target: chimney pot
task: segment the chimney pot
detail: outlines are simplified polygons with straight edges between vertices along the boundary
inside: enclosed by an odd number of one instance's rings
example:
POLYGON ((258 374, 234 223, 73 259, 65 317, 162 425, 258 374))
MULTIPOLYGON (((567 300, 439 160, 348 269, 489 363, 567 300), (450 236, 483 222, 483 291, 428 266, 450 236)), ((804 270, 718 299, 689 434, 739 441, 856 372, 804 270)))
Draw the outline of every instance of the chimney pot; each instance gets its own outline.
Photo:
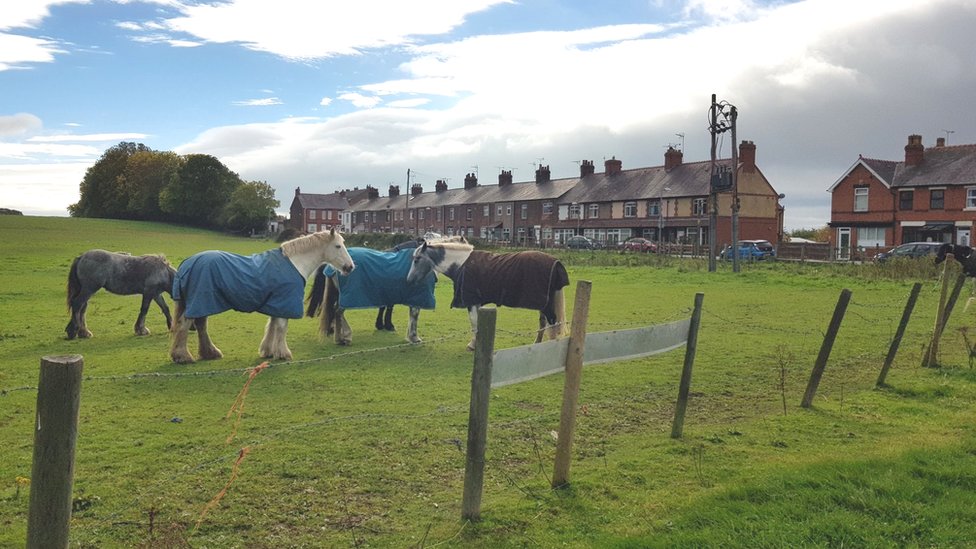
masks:
POLYGON ((502 170, 498 177, 498 183, 500 187, 504 186, 511 185, 513 181, 512 170, 502 170))
POLYGON ((608 176, 612 176, 618 174, 622 171, 622 161, 618 160, 614 156, 609 160, 605 160, 605 174, 608 176))
POLYGON ((682 164, 683 156, 683 152, 671 146, 669 146, 665 154, 665 171, 670 171, 682 164))
POLYGON ((751 141, 744 140, 740 143, 739 150, 738 160, 744 172, 754 172, 756 168, 756 145, 751 141))
POLYGON ((937 140, 936 147, 944 147, 946 143, 946 138, 942 137, 938 137, 937 140))
POLYGON ((593 175, 595 172, 595 166, 592 160, 582 160, 580 167, 580 178, 583 178, 589 175, 593 175))

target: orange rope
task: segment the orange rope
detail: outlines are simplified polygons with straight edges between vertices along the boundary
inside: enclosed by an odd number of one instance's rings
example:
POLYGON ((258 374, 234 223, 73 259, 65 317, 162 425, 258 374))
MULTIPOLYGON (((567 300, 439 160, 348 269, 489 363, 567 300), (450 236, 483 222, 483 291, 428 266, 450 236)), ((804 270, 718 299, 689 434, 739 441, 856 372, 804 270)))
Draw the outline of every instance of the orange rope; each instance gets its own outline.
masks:
POLYGON ((243 447, 240 451, 238 457, 233 465, 231 477, 223 488, 204 508, 191 534, 195 533, 209 511, 213 507, 224 497, 232 483, 236 480, 239 470, 239 465, 250 451, 250 447, 243 447))
POLYGON ((225 418, 230 418, 236 409, 237 415, 232 432, 227 439, 225 443, 230 444, 235 437, 242 417, 244 406, 244 401, 248 392, 250 384, 257 374, 270 366, 267 361, 245 371, 249 376, 242 389, 225 418))

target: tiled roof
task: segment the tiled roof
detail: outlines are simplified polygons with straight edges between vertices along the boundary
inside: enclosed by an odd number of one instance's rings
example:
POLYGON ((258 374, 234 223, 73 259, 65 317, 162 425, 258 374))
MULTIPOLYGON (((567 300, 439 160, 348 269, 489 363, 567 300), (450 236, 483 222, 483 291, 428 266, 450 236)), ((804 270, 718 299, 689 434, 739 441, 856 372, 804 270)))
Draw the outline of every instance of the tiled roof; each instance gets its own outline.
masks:
POLYGON ((923 160, 919 165, 911 166, 905 166, 905 162, 898 162, 894 174, 892 186, 897 187, 976 184, 976 144, 968 145, 946 146, 925 149, 923 160))
POLYGON ((326 194, 315 194, 299 193, 297 197, 302 208, 309 209, 322 209, 345 210, 349 205, 348 192, 346 197, 338 193, 326 194))
POLYGON ((861 161, 880 177, 884 183, 890 186, 893 181, 898 162, 894 161, 883 160, 861 157, 861 161))

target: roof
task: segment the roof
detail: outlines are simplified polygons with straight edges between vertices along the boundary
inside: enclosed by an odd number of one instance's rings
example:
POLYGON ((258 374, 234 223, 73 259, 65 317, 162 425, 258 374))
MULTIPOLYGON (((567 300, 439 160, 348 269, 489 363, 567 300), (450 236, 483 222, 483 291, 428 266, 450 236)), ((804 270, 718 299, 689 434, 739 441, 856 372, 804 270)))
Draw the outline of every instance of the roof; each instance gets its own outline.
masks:
POLYGON ((340 193, 324 194, 316 194, 300 193, 295 196, 302 208, 307 209, 323 209, 344 210, 348 208, 349 204, 347 197, 340 193))
MULTIPOLYGON (((603 202, 614 199, 631 199, 636 200, 688 196, 706 196, 710 193, 711 161, 700 162, 684 163, 668 171, 662 166, 624 170, 611 176, 601 173, 574 180, 583 183, 574 188, 564 197, 564 201, 585 203, 596 202, 603 202)), ((716 160, 716 166, 731 166, 731 159, 716 160)))
POLYGON ((858 166, 865 166, 880 182, 889 187, 910 187, 976 184, 976 144, 965 145, 933 147, 924 150, 922 163, 914 166, 906 166, 904 161, 892 161, 861 157, 827 190, 831 192, 858 166))

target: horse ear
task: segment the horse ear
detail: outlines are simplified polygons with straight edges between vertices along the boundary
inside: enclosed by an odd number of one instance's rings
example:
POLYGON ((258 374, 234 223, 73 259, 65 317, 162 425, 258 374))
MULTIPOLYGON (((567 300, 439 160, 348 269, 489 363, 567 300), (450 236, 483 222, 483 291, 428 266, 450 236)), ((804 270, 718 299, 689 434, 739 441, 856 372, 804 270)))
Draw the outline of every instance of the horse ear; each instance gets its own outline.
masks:
POLYGON ((330 236, 334 237, 335 235, 335 227, 331 227, 330 232, 330 236))
POLYGON ((460 242, 464 244, 467 244, 468 242, 466 238, 462 235, 460 238, 460 242))

